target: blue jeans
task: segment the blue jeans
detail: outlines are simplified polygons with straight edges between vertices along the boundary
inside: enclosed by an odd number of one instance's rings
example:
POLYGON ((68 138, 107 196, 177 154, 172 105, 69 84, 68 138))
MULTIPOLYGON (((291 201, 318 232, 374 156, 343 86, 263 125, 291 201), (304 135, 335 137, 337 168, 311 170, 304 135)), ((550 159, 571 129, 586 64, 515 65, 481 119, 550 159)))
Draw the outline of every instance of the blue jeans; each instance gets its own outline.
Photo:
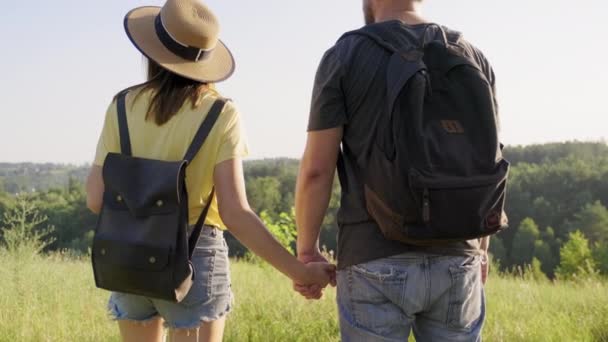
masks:
POLYGON ((421 253, 408 253, 348 267, 338 272, 338 293, 337 297, 342 341, 347 342, 372 341, 407 341, 412 328, 417 341, 481 341, 481 332, 485 316, 485 300, 480 269, 480 257, 462 257, 430 255, 421 253))
POLYGON ((190 290, 182 302, 178 303, 128 294, 113 292, 109 300, 108 307, 111 316, 116 320, 127 320, 135 322, 144 322, 161 317, 165 320, 165 325, 170 328, 192 329, 200 326, 201 322, 208 322, 216 320, 225 316, 230 312, 232 304, 232 295, 229 269, 228 248, 222 231, 214 227, 204 226, 192 258, 192 262, 195 269, 195 280, 190 290))

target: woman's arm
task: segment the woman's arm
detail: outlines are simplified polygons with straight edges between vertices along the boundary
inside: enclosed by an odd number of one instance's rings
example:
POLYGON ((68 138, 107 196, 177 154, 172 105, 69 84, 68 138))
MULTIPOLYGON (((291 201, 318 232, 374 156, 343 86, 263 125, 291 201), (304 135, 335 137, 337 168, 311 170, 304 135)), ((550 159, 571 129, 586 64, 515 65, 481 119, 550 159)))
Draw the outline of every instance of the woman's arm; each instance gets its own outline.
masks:
POLYGON ((214 179, 218 201, 220 215, 232 234, 253 252, 264 259, 281 272, 299 284, 318 284, 324 287, 329 281, 331 272, 335 271, 335 266, 327 264, 311 264, 305 265, 300 262, 284 248, 280 245, 258 217, 251 209, 247 201, 241 159, 232 159, 216 165, 214 173, 214 179))
POLYGON ((93 165, 88 176, 86 184, 87 202, 87 206, 93 213, 98 214, 100 213, 102 207, 103 197, 104 190, 105 188, 102 175, 102 167, 95 165, 93 165))

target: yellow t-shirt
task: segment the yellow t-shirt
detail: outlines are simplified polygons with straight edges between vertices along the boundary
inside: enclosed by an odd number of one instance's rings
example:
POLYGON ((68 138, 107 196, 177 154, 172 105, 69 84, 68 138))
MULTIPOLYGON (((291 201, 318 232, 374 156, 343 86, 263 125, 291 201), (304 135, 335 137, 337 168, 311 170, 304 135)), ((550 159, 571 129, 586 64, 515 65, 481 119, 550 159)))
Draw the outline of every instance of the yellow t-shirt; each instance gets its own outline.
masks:
MULTIPOLYGON (((132 90, 126 98, 127 119, 133 156, 151 159, 174 161, 182 160, 198 129, 218 96, 214 91, 205 92, 198 108, 193 109, 188 99, 178 113, 162 126, 158 126, 153 119, 145 119, 153 91, 147 91, 138 96, 139 90, 132 90)), ((242 127, 239 113, 232 103, 228 102, 199 152, 186 169, 186 183, 189 201, 189 222, 194 225, 199 217, 212 190, 214 167, 221 162, 236 158, 244 158, 249 154, 242 127)), ((113 101, 108 108, 103 129, 98 144, 94 164, 102 167, 108 153, 120 153, 120 145, 116 101, 113 101)), ((219 215, 216 197, 214 198, 206 220, 206 224, 226 228, 219 215)))

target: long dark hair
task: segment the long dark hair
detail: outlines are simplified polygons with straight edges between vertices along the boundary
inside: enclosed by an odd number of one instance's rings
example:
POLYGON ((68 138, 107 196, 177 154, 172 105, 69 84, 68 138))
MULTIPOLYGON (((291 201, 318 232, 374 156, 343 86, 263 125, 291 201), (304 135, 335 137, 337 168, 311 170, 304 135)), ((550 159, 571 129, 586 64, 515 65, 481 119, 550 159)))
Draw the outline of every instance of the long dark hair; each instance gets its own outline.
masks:
POLYGON ((135 86, 129 89, 141 89, 137 95, 136 99, 143 93, 147 91, 153 91, 154 93, 150 102, 146 116, 146 120, 153 119, 156 124, 160 126, 169 121, 172 117, 178 113, 186 101, 190 101, 193 108, 199 107, 203 93, 207 91, 213 90, 213 86, 207 83, 204 83, 186 78, 171 72, 163 68, 154 61, 147 59, 147 82, 141 85, 135 86))

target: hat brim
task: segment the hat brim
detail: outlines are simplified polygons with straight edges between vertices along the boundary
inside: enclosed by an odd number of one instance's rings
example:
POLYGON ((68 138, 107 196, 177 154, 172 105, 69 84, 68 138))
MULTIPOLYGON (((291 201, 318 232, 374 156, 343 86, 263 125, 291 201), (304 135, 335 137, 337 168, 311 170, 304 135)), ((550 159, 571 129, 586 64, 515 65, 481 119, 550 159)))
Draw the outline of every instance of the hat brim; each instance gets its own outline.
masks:
POLYGON ((161 7, 147 6, 134 9, 125 16, 124 23, 125 30, 130 40, 141 53, 158 64, 162 67, 174 73, 187 78, 206 83, 220 82, 227 79, 233 74, 235 67, 235 62, 233 56, 224 43, 218 40, 218 44, 208 57, 201 61, 195 62, 178 56, 166 48, 157 36, 155 26, 155 18, 160 13, 161 7))

